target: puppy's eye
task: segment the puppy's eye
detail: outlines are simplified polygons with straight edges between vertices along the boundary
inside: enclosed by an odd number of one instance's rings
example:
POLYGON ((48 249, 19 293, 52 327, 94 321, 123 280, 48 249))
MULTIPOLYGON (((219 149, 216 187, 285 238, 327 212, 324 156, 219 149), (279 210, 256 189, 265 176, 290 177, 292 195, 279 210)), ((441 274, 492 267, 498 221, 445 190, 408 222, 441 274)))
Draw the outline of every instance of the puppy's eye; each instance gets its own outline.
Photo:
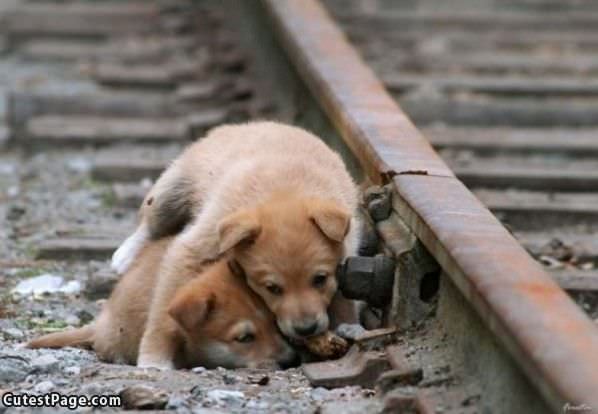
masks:
POLYGON ((315 275, 314 276, 312 280, 312 286, 316 288, 320 288, 324 286, 326 284, 327 280, 327 274, 325 273, 319 273, 315 275))
POLYGON ((276 295, 282 295, 283 291, 282 287, 279 286, 279 285, 271 283, 270 283, 266 285, 266 288, 271 294, 276 295))
POLYGON ((249 343, 254 341, 255 339, 255 335, 251 333, 245 333, 234 339, 238 342, 243 343, 249 343))

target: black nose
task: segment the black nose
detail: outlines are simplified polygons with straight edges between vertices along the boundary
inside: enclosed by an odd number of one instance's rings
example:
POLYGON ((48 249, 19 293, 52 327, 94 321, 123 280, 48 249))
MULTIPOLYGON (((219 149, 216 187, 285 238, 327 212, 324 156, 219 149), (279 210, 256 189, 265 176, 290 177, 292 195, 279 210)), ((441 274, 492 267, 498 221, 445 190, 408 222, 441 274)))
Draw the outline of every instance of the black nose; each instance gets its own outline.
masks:
POLYGON ((318 326, 317 321, 312 321, 314 322, 309 322, 305 324, 299 325, 294 325, 293 328, 295 332, 299 335, 304 336, 308 336, 314 334, 316 331, 318 326))

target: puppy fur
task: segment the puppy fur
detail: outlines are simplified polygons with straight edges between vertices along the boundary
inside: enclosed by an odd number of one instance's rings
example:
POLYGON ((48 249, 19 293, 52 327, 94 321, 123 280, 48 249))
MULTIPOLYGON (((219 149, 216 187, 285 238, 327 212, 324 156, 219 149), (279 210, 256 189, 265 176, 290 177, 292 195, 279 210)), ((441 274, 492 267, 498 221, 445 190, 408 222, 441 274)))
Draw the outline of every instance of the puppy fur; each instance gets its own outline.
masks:
POLYGON ((204 138, 190 146, 162 175, 148 194, 141 208, 141 222, 135 233, 126 240, 113 256, 113 266, 121 272, 147 241, 184 229, 175 239, 162 265, 146 330, 140 348, 139 365, 166 367, 174 350, 174 342, 162 331, 168 323, 167 312, 167 299, 172 297, 172 289, 186 282, 201 264, 225 255, 244 274, 253 290, 261 296, 276 315, 279 326, 285 335, 298 338, 321 333, 329 327, 327 307, 336 322, 357 322, 355 308, 336 292, 335 267, 343 257, 354 254, 357 248, 360 228, 356 218, 358 191, 340 157, 315 136, 302 129, 271 122, 257 122, 248 124, 222 126, 214 129, 204 138))
MULTIPOLYGON (((229 368, 255 366, 264 362, 277 362, 284 365, 294 358, 294 354, 277 330, 274 316, 268 311, 262 300, 249 289, 244 279, 232 274, 224 260, 210 266, 179 289, 169 302, 167 311, 175 329, 168 334, 174 338, 176 347, 171 364, 173 368, 187 368, 195 366, 215 367, 220 366, 229 368)), ((158 241, 147 243, 120 282, 94 322, 82 328, 47 335, 29 342, 28 348, 57 348, 67 346, 87 347, 94 349, 100 359, 109 362, 136 364, 140 341, 145 328, 149 308, 156 281, 157 270, 171 239, 163 239, 158 241)))

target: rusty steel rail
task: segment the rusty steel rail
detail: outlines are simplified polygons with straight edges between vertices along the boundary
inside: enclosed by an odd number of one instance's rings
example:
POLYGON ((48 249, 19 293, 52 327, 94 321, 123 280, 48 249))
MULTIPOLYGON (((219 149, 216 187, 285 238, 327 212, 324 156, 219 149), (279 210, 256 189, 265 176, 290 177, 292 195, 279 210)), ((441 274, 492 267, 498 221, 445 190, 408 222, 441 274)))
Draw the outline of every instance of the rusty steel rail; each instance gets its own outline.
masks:
POLYGON ((286 52, 315 97, 356 157, 370 180, 375 183, 393 183, 396 193, 394 207, 435 258, 480 316, 486 325, 509 352, 529 379, 555 411, 560 411, 565 403, 598 406, 598 329, 525 251, 497 220, 454 175, 389 95, 371 70, 367 67, 317 0, 262 0, 286 52))

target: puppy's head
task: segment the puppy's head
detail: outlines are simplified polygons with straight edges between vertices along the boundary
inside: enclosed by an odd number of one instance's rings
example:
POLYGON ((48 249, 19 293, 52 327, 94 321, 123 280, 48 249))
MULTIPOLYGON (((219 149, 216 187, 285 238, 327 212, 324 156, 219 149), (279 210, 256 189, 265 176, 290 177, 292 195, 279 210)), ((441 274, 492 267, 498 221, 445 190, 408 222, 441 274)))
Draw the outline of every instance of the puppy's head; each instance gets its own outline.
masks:
POLYGON ((201 365, 210 368, 221 366, 227 368, 254 367, 262 363, 276 362, 283 367, 290 365, 295 358, 295 353, 279 333, 274 316, 268 310, 261 299, 250 290, 245 280, 232 274, 225 262, 218 262, 207 269, 180 289, 171 303, 168 311, 178 324, 184 340, 184 365, 189 366, 201 365))
POLYGON ((239 273, 243 273, 252 289, 261 296, 277 318, 277 323, 284 334, 293 338, 303 338, 324 332, 329 327, 327 308, 337 288, 335 269, 342 256, 344 239, 349 229, 351 214, 332 201, 311 198, 279 197, 253 209, 239 211, 223 219, 219 226, 220 253, 227 254, 239 273))

